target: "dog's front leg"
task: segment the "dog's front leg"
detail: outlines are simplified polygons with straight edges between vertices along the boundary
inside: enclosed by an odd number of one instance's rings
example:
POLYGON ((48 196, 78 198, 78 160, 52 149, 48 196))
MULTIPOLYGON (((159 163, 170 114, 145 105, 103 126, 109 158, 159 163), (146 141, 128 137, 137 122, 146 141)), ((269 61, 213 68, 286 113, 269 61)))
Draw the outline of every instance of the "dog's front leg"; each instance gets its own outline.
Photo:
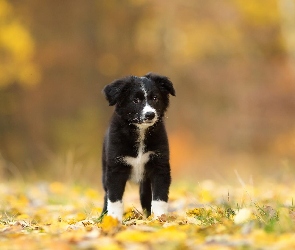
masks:
POLYGON ((147 177, 143 179, 140 184, 140 200, 142 207, 143 211, 145 212, 147 217, 151 215, 151 207, 152 197, 151 182, 149 178, 147 177))
POLYGON ((156 217, 160 216, 163 214, 167 214, 168 210, 168 201, 169 189, 171 181, 170 169, 169 164, 165 167, 160 169, 160 171, 154 171, 153 175, 151 176, 152 190, 152 198, 151 211, 154 215, 156 217))
POLYGON ((118 219, 121 223, 123 216, 123 200, 122 202, 123 195, 125 188, 126 183, 130 175, 130 169, 123 165, 119 166, 108 168, 107 175, 107 210, 108 215, 118 219))

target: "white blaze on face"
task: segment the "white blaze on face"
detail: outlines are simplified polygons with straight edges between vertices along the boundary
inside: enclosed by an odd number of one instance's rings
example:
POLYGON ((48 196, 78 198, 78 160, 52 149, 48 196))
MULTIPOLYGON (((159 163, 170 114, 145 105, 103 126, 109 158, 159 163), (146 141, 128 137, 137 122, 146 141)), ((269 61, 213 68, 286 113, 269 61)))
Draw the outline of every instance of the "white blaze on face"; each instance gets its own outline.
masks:
POLYGON ((155 109, 153 108, 146 102, 146 104, 144 108, 143 109, 142 113, 142 117, 144 120, 146 113, 151 112, 155 113, 155 117, 151 120, 151 123, 154 123, 157 119, 157 114, 155 109))
POLYGON ((155 109, 148 104, 147 99, 147 92, 143 84, 141 84, 141 88, 144 94, 145 100, 144 99, 145 105, 143 109, 142 108, 141 117, 142 123, 135 124, 138 128, 138 137, 137 141, 139 144, 137 151, 137 157, 126 156, 122 159, 133 168, 131 168, 131 172, 130 179, 138 184, 143 178, 146 163, 150 160, 150 155, 154 153, 155 152, 151 151, 145 152, 145 144, 144 146, 145 135, 147 128, 151 126, 156 122, 158 117, 155 109), (155 113, 155 117, 151 120, 145 121, 145 117, 148 112, 152 112, 155 113))
POLYGON ((145 121, 145 116, 148 112, 152 112, 156 115, 155 116, 152 120, 148 120, 150 121, 146 124, 152 125, 156 122, 158 117, 157 118, 157 113, 155 109, 148 104, 147 97, 147 92, 143 84, 142 83, 141 88, 144 93, 145 99, 145 105, 142 111, 141 117, 143 121, 144 119, 145 121))

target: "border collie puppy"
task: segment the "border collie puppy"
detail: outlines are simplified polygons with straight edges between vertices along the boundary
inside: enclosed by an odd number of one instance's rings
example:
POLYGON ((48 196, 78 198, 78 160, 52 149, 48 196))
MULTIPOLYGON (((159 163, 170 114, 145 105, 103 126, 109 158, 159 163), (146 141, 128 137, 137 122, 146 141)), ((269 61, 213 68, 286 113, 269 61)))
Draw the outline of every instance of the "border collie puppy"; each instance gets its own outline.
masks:
POLYGON ((168 107, 169 103, 169 94, 175 96, 175 91, 171 82, 167 77, 150 73, 142 77, 130 76, 116 80, 105 87, 103 91, 110 106, 115 105, 115 110, 105 137, 103 145, 102 166, 103 164, 103 185, 105 192, 103 212, 108 212, 106 213, 122 222, 123 210, 122 198, 127 180, 133 181, 140 184, 140 199, 142 207, 148 217, 152 213, 157 217, 167 213, 169 188, 171 181, 169 158, 169 149, 167 136, 164 124, 164 114, 168 107))

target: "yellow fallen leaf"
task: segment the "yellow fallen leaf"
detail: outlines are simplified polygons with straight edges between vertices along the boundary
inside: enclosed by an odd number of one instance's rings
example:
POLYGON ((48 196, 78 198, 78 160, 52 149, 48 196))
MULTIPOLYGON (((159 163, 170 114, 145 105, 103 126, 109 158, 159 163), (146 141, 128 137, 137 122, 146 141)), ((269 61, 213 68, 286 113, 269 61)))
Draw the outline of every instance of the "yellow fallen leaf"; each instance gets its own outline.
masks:
POLYGON ((264 245, 272 245, 276 242, 278 241, 278 237, 274 234, 270 234, 265 232, 265 231, 261 229, 258 229, 254 230, 251 236, 251 237, 255 243, 255 244, 264 245))
POLYGON ((214 199, 214 198, 211 191, 204 189, 202 190, 200 190, 198 194, 201 202, 208 203, 212 202, 214 199))
POLYGON ((152 237, 151 238, 151 233, 147 232, 143 232, 134 230, 127 230, 125 231, 119 232, 115 237, 116 240, 123 242, 127 241, 130 242, 136 242, 138 243, 145 242, 149 241, 152 237))
POLYGON ((112 232, 120 225, 119 221, 115 218, 111 217, 113 216, 105 215, 107 216, 104 216, 103 220, 100 225, 101 229, 102 227, 103 232, 107 233, 111 233, 112 232))
POLYGON ((203 212, 204 209, 202 208, 193 208, 195 209, 191 209, 186 212, 187 216, 200 216, 203 212))
POLYGON ((80 212, 76 214, 71 214, 67 216, 64 218, 63 218, 67 223, 71 225, 77 223, 77 222, 85 220, 87 216, 86 215, 85 213, 80 212))
POLYGON ((117 244, 115 243, 111 243, 109 244, 104 246, 100 246, 99 249, 102 250, 120 250, 124 249, 117 244))
POLYGON ((155 238, 162 241, 174 241, 181 242, 187 239, 187 235, 185 232, 181 231, 176 227, 178 226, 171 226, 169 227, 168 227, 161 229, 158 231, 154 233, 155 238))
POLYGON ((78 213, 77 214, 75 217, 77 221, 81 221, 86 219, 86 217, 87 217, 85 213, 80 212, 78 213))
POLYGON ((19 215, 15 218, 18 220, 23 220, 28 219, 31 217, 27 214, 23 214, 19 215))
POLYGON ((207 246, 204 248, 202 249, 207 250, 232 250, 232 248, 228 246, 215 245, 209 246, 211 245, 207 246))
POLYGON ((51 224, 44 227, 45 231, 48 232, 52 233, 53 234, 58 234, 62 233, 66 231, 69 225, 69 224, 63 221, 58 222, 56 221, 52 222, 51 223, 51 224))

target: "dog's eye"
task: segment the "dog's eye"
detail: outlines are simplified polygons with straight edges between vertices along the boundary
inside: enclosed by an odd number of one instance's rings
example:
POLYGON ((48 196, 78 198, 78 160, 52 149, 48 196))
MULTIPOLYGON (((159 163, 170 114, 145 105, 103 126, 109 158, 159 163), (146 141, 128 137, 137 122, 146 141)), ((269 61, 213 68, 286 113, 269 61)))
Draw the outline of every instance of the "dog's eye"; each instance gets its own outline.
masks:
POLYGON ((140 99, 138 98, 134 98, 133 101, 136 105, 137 104, 140 102, 140 99))
POLYGON ((152 99, 152 100, 156 102, 157 100, 158 102, 158 97, 157 96, 153 96, 152 99))

